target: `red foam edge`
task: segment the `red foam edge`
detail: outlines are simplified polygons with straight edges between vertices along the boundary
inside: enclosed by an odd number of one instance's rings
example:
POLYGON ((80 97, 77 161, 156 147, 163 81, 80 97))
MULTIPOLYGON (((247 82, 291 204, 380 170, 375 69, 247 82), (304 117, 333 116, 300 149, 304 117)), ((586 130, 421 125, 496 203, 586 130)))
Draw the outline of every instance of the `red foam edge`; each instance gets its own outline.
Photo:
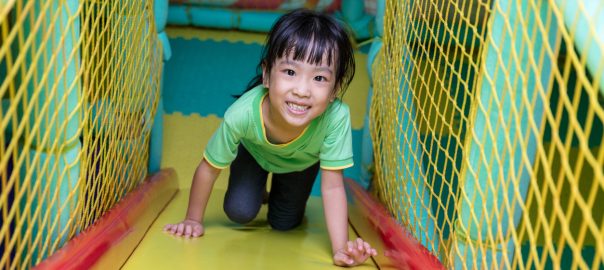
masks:
POLYGON ((347 178, 345 181, 346 185, 355 204, 361 213, 371 226, 377 232, 383 243, 385 248, 384 255, 389 257, 395 268, 402 269, 410 269, 414 270, 418 269, 445 269, 441 262, 412 236, 405 228, 398 224, 383 205, 363 188, 352 179, 347 178))
MULTIPOLYGON (((175 170, 171 169, 165 169, 147 178, 138 188, 137 188, 126 196, 91 226, 69 241, 59 250, 36 266, 35 269, 90 269, 112 248, 131 235, 141 238, 162 209, 172 198, 178 189, 175 170), (138 224, 144 215, 149 215, 149 205, 154 205, 156 209, 153 217, 145 222, 149 224, 138 224)), ((141 239, 128 239, 138 243, 141 239)), ((134 244, 131 251, 135 248, 134 244)))

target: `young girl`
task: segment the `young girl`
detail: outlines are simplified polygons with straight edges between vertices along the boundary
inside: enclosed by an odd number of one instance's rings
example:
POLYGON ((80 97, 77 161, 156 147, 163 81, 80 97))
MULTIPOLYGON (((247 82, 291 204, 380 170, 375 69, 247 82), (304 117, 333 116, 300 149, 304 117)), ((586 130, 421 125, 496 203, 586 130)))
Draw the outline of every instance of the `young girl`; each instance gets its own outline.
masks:
POLYGON ((191 188, 187 213, 184 220, 176 224, 167 224, 163 230, 178 236, 198 237, 204 234, 203 216, 214 182, 221 170, 230 165, 229 182, 224 201, 224 211, 231 220, 244 224, 255 218, 265 198, 267 177, 269 172, 273 173, 271 189, 268 198, 268 221, 272 228, 278 230, 289 230, 299 226, 304 217, 305 207, 317 174, 321 167, 321 187, 326 223, 332 246, 334 264, 342 266, 352 266, 360 264, 378 253, 368 243, 359 238, 348 242, 347 205, 343 182, 342 169, 353 166, 350 118, 348 106, 339 99, 353 78, 355 66, 352 47, 345 29, 329 16, 306 10, 296 10, 281 17, 268 34, 267 44, 264 48, 260 65, 262 73, 252 80, 252 87, 230 106, 224 116, 224 120, 207 145, 201 163, 196 170, 191 188))

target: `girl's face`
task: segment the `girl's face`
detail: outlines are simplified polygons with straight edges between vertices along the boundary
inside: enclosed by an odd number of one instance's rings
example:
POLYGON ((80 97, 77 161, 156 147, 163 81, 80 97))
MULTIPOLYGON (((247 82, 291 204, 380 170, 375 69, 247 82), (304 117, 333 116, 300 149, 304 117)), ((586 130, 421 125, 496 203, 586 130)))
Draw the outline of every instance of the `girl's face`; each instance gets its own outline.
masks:
POLYGON ((292 51, 288 57, 283 56, 275 60, 269 75, 267 70, 263 70, 263 85, 269 89, 268 100, 269 98, 269 111, 271 119, 283 128, 302 129, 309 125, 311 121, 322 114, 335 97, 335 71, 333 66, 328 66, 326 53, 320 65, 314 65, 302 60, 294 60, 292 51))

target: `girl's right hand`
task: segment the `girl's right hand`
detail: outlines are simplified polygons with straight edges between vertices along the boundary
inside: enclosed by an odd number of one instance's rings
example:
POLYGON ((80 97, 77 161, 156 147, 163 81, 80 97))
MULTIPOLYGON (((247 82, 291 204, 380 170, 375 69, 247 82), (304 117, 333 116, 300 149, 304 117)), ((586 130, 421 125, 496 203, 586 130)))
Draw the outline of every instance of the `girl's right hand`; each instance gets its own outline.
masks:
POLYGON ((204 229, 202 224, 198 222, 193 220, 186 219, 180 223, 174 224, 168 224, 164 226, 163 231, 164 231, 176 236, 180 236, 188 238, 189 237, 198 237, 204 235, 204 229))

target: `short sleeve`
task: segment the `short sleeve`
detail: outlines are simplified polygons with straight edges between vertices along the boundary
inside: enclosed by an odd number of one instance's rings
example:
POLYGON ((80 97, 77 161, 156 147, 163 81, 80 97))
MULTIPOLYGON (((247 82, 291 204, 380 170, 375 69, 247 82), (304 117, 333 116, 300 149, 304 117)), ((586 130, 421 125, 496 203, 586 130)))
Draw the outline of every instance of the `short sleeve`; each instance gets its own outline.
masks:
POLYGON ((347 168, 353 166, 353 155, 352 144, 351 125, 350 114, 347 104, 341 103, 336 105, 337 109, 334 110, 333 114, 328 116, 327 126, 328 130, 320 151, 320 166, 322 169, 333 170, 338 170, 347 168))
POLYGON ((232 119, 225 113, 225 120, 222 122, 209 141, 204 152, 204 157, 214 168, 223 169, 228 167, 235 158, 237 154, 237 149, 243 135, 243 130, 245 126, 232 120, 242 120, 240 119, 232 119))

